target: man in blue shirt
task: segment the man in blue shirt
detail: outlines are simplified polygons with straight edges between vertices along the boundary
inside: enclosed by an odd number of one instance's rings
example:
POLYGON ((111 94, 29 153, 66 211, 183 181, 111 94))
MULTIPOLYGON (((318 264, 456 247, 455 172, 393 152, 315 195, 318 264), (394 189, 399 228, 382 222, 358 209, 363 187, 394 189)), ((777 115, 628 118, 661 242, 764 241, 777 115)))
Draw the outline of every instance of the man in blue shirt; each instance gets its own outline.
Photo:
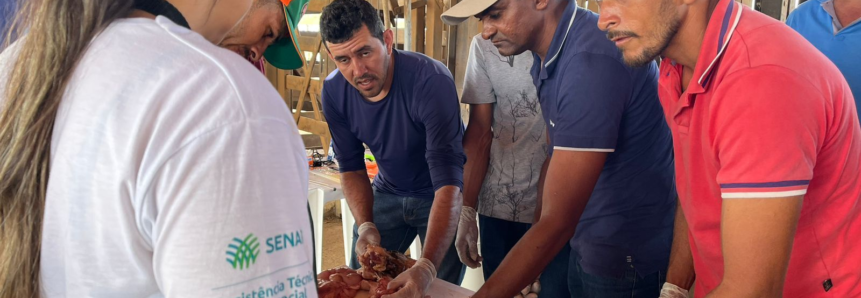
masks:
POLYGON ((854 97, 857 110, 861 102, 861 1, 845 0, 812 0, 799 5, 788 17, 787 24, 799 33, 824 54, 837 66, 847 81, 854 97))
POLYGON ((495 273, 473 297, 510 297, 534 279, 564 245, 571 244, 571 254, 568 263, 568 286, 572 297, 658 297, 668 263, 675 207, 671 134, 663 119, 663 113, 657 98, 657 68, 653 62, 642 68, 630 68, 624 64, 621 54, 596 26, 598 16, 566 0, 465 0, 442 15, 450 25, 476 15, 483 23, 483 37, 492 41, 502 55, 513 55, 530 49, 536 57, 532 72, 546 124, 551 153, 542 176, 543 194, 539 196, 538 220, 511 251, 495 273))
POLYGON ((350 266, 358 268, 357 256, 361 257, 369 244, 377 244, 387 249, 404 252, 417 234, 421 238, 424 250, 417 264, 390 282, 389 288, 405 287, 390 297, 422 297, 439 269, 439 278, 459 285, 464 271, 453 243, 462 204, 461 192, 465 159, 462 146, 463 129, 456 89, 451 74, 443 64, 424 55, 393 49, 393 32, 383 27, 377 11, 365 0, 335 0, 323 10, 320 25, 323 41, 338 69, 325 79, 322 97, 324 111, 332 136, 345 196, 358 227, 354 232, 354 255, 350 266), (370 148, 379 166, 379 174, 370 185, 365 166, 363 142, 370 148))

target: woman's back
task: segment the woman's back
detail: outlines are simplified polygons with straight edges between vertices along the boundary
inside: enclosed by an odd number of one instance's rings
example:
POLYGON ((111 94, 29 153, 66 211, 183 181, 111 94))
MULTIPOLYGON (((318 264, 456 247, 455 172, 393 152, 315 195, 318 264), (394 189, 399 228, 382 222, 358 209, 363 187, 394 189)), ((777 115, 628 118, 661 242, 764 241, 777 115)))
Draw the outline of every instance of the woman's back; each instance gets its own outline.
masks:
MULTIPOLYGON (((155 20, 139 18, 117 20, 93 40, 74 71, 60 105, 51 142, 51 160, 42 237, 41 278, 44 297, 239 297, 262 291, 266 294, 304 292, 307 297, 316 297, 315 284, 296 281, 313 280, 311 232, 306 207, 307 171, 301 139, 285 104, 261 74, 239 56, 215 46, 197 34, 160 17, 155 20)), ((0 70, 12 68, 9 50, 0 57, 0 70)))

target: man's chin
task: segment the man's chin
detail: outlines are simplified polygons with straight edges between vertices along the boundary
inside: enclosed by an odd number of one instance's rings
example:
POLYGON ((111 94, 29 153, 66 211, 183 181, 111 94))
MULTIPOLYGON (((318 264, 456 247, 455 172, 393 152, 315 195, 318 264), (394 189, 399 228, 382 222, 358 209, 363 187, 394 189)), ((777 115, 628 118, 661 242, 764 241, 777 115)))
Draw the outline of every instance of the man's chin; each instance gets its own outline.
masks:
POLYGON ((363 90, 359 90, 360 94, 361 94, 366 98, 372 98, 376 97, 381 94, 379 93, 383 90, 374 88, 368 91, 363 90))
POLYGON ((623 51, 623 59, 626 65, 633 68, 636 68, 644 66, 655 60, 657 57, 657 55, 651 55, 645 52, 633 53, 628 53, 627 51, 623 51))
POLYGON ((498 48, 498 52, 503 56, 514 56, 522 53, 526 51, 507 47, 501 47, 503 48, 498 48))

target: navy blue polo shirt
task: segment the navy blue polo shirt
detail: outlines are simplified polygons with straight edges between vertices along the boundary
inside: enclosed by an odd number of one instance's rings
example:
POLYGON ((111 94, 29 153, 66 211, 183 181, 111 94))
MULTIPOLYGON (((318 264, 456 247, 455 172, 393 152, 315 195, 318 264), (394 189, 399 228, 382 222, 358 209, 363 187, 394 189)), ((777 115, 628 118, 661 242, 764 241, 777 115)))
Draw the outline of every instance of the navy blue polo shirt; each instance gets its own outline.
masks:
POLYGON ((551 142, 551 151, 581 151, 608 152, 607 160, 570 243, 573 251, 580 255, 580 264, 588 274, 621 277, 632 265, 640 275, 647 275, 667 268, 671 243, 676 197, 675 193, 671 134, 666 124, 657 95, 657 68, 654 62, 640 68, 628 68, 623 62, 621 53, 597 26, 598 15, 576 7, 575 1, 570 1, 557 28, 544 63, 536 55, 532 73, 551 142))
POLYGON ((463 126, 456 88, 449 70, 441 63, 420 53, 393 51, 395 62, 392 87, 385 98, 377 102, 368 101, 336 70, 326 78, 322 94, 324 111, 334 143, 334 150, 342 173, 365 169, 363 143, 367 144, 377 161, 379 173, 375 178, 373 184, 379 192, 401 196, 432 199, 436 190, 447 185, 462 187, 463 169, 466 158, 462 148, 463 126))

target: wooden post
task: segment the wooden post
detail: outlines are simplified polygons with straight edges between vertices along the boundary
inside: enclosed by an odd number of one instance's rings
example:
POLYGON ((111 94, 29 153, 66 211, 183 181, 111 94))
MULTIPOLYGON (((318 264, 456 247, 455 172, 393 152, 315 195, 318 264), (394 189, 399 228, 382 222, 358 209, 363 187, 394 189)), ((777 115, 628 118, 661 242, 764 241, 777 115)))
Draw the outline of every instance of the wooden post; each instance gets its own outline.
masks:
POLYGON ((412 0, 405 0, 406 4, 405 3, 404 16, 405 20, 404 41, 404 50, 409 51, 413 51, 414 49, 413 45, 414 41, 414 38, 412 34, 413 27, 412 10, 412 0))
MULTIPOLYGON (((457 70, 457 51, 458 31, 456 26, 448 26, 448 41, 446 47, 448 54, 447 65, 453 78, 457 70)), ((456 0, 451 0, 451 6, 455 5, 460 1, 456 0)))
POLYGON ((424 5, 419 7, 415 7, 412 12, 412 19, 414 23, 412 29, 412 35, 414 38, 414 51, 416 52, 425 53, 425 44, 426 34, 425 30, 426 16, 426 8, 424 5))
POLYGON ((429 56, 440 61, 444 61, 445 57, 442 51, 442 45, 443 23, 441 19, 441 15, 443 12, 444 8, 442 0, 427 0, 427 25, 428 35, 426 39, 426 49, 425 53, 429 56))

